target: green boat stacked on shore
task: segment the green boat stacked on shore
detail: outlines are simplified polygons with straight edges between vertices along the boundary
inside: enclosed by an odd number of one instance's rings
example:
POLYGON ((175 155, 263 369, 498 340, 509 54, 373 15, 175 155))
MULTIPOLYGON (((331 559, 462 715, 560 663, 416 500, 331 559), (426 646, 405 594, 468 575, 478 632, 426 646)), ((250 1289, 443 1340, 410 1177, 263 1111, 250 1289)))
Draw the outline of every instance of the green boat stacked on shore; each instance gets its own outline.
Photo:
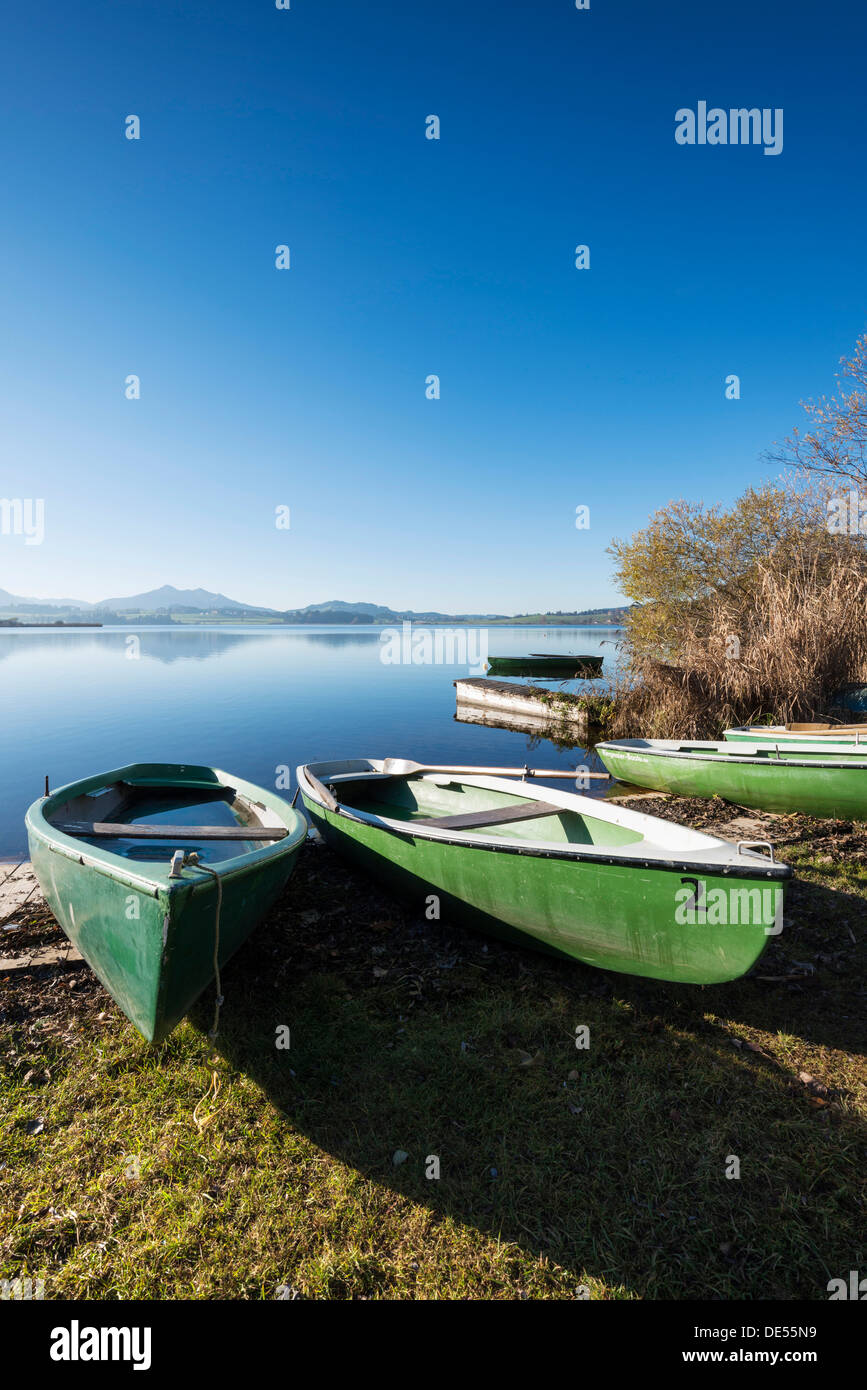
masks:
POLYGON ((494 656, 488 657, 488 667, 491 675, 509 675, 559 679, 592 679, 602 675, 603 657, 590 655, 530 654, 518 657, 494 656))
POLYGON ((30 855, 42 892, 61 927, 144 1038, 158 1043, 176 1026, 214 977, 215 952, 220 966, 232 956, 286 885, 307 832, 306 819, 275 794, 208 766, 136 763, 70 784, 33 803, 26 816, 30 855))
POLYGON ((834 725, 826 723, 790 723, 783 725, 757 725, 732 727, 724 731, 724 739, 729 742, 771 743, 782 746, 799 745, 812 741, 853 746, 862 745, 867 753, 867 722, 858 724, 834 725))
POLYGON ((867 820, 867 747, 832 745, 818 740, 783 742, 694 741, 627 739, 599 743, 595 750, 608 772, 625 783, 688 797, 719 797, 739 805, 776 812, 803 814, 818 817, 867 820))
POLYGON ((308 814, 327 842, 356 865, 401 891, 424 913, 434 894, 444 915, 516 943, 611 970, 668 981, 708 984, 736 979, 752 966, 781 922, 783 892, 792 869, 752 849, 596 799, 500 776, 470 775, 459 769, 435 769, 396 760, 356 759, 299 766, 298 783, 308 814))

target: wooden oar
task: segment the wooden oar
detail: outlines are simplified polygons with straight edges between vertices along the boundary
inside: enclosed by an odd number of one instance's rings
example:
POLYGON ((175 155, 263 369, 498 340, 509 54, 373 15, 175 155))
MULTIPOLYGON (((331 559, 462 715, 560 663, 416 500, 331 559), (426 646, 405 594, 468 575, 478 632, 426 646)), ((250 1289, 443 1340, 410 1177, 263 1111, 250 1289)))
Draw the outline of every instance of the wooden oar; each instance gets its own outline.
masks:
POLYGON ((576 770, 571 771, 522 768, 514 768, 465 766, 421 765, 411 760, 405 759, 387 758, 383 763, 383 772, 390 775, 401 776, 422 773, 454 773, 466 775, 476 775, 551 778, 575 780, 579 777, 610 780, 610 774, 606 772, 586 771, 579 774, 576 770))

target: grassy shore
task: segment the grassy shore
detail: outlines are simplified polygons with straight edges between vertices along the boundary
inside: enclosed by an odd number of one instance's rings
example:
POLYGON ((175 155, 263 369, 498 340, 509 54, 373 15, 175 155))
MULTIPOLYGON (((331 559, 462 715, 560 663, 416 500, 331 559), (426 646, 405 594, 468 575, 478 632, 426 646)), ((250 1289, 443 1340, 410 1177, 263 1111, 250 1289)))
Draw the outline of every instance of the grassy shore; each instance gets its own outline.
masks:
MULTIPOLYGON (((794 817, 768 822, 780 856, 797 867, 784 929, 746 980, 707 988, 657 984, 555 961, 419 918, 344 867, 322 846, 310 846, 280 906, 224 972, 226 1001, 217 1045, 209 1043, 210 995, 160 1049, 148 1050, 83 963, 0 974, 0 1276, 44 1278, 47 1298, 520 1298, 689 1299, 827 1299, 826 1282, 867 1266, 864 1171, 866 1070, 864 925, 867 914, 867 829, 794 817), (574 1047, 578 1024, 590 1026, 590 1049, 574 1047), (731 1154, 740 1159, 740 1179, 725 1177, 731 1154), (281 1026, 291 1030, 288 1050, 274 1045, 281 1026)), ((669 800, 640 804, 669 818, 740 831, 736 807, 669 800)), ((21 928, 0 946, 9 954, 60 935, 44 906, 20 911, 21 928)))

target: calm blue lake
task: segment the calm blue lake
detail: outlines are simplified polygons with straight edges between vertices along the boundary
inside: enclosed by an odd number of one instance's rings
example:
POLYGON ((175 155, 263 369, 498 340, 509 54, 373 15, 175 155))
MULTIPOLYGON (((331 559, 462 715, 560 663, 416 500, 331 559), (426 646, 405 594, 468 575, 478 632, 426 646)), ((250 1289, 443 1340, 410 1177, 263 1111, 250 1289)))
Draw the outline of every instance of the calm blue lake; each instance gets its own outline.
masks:
MULTIPOLYGON (((525 732, 456 721, 453 681, 471 674, 465 664, 385 664, 381 627, 123 627, 94 630, 0 631, 0 726, 3 752, 0 785, 0 859, 26 856, 23 816, 30 803, 42 794, 46 773, 52 787, 134 761, 198 762, 216 766, 273 789, 279 768, 288 765, 293 770, 298 763, 336 757, 412 757, 418 761, 570 768, 582 758, 525 732)), ((608 672, 616 663, 617 628, 530 628, 487 629, 490 654, 517 655, 534 652, 603 654, 608 672)))

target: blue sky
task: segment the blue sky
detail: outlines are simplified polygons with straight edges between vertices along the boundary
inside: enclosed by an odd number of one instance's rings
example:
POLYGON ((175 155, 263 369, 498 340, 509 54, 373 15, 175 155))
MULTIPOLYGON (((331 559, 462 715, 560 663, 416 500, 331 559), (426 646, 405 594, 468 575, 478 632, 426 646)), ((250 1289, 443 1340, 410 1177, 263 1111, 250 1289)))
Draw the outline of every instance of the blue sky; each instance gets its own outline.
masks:
POLYGON ((171 584, 216 589, 248 602, 290 607, 337 597, 451 611, 519 611, 596 606, 618 601, 605 548, 674 496, 726 501, 768 471, 759 454, 800 420, 799 399, 831 390, 837 361, 867 326, 863 90, 865 11, 848 3, 621 4, 442 0, 436 6, 301 0, 281 12, 268 0, 59 4, 53 1, 7 14, 0 66, 0 139, 4 177, 0 295, 1 496, 45 498, 44 544, 0 534, 0 587, 27 594, 95 599, 171 584), (784 151, 675 144, 675 110, 707 104, 784 109, 784 151), (291 270, 274 269, 276 245, 290 245, 291 270), (590 270, 574 269, 576 244, 590 245, 590 270), (740 375, 741 400, 724 399, 727 374, 740 375), (141 117, 141 140, 123 137, 127 114, 141 117), (424 139, 427 115, 441 117, 441 140, 424 139), (124 399, 128 374, 141 377, 141 400, 124 399), (291 507, 291 530, 274 527, 276 506, 291 507), (590 506, 590 530, 575 530, 576 506, 590 506), (440 376, 441 399, 426 400, 425 379, 440 376))

